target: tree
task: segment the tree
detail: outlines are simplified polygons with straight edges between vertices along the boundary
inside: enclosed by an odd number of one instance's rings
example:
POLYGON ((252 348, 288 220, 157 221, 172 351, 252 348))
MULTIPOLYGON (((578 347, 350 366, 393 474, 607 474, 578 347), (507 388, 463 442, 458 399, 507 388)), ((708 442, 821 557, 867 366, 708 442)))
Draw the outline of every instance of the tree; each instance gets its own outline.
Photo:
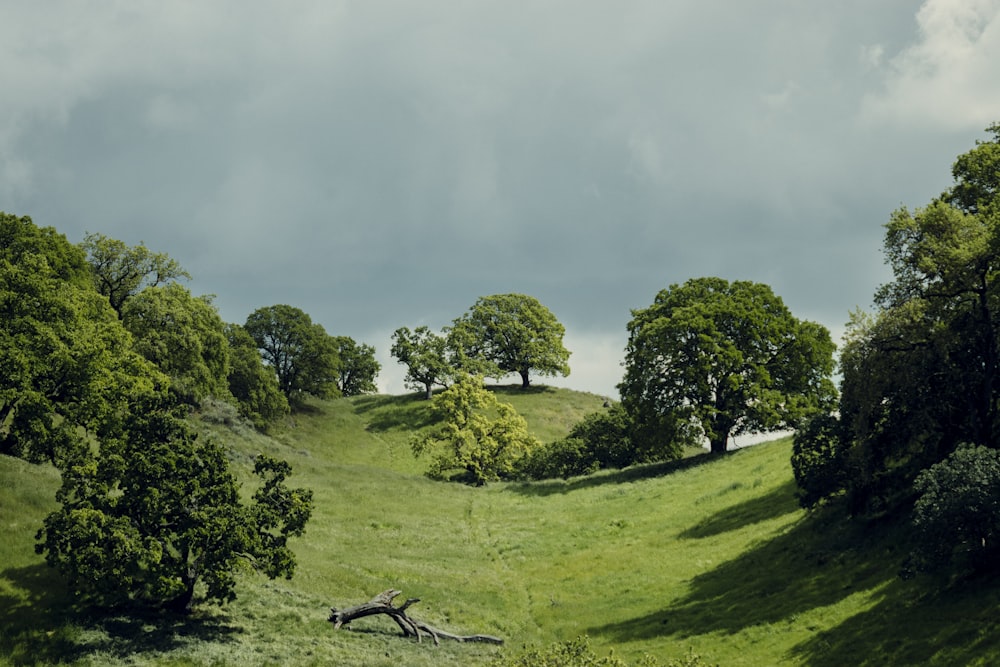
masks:
POLYGON ((499 294, 480 298, 463 317, 456 319, 450 331, 455 347, 463 352, 465 358, 487 362, 488 366, 480 369, 470 369, 491 377, 512 373, 520 374, 523 389, 529 386, 529 373, 534 372, 543 376, 570 375, 568 361, 570 354, 563 345, 564 327, 546 307, 533 297, 519 294, 499 294))
POLYGON ((375 380, 381 368, 375 357, 375 348, 366 344, 358 344, 353 338, 346 336, 335 336, 334 340, 336 344, 338 360, 337 368, 338 374, 337 387, 342 396, 354 396, 378 391, 375 380))
POLYGON ((528 431, 526 422, 511 405, 500 401, 483 386, 482 378, 466 375, 457 379, 453 385, 435 397, 433 407, 440 420, 438 426, 427 433, 416 437, 411 443, 414 454, 418 456, 430 451, 435 455, 428 474, 435 479, 445 479, 450 472, 458 472, 462 478, 478 486, 511 474, 519 461, 540 444, 528 431))
POLYGON ((230 324, 225 328, 230 351, 229 390, 237 401, 240 414, 251 421, 257 429, 265 429, 290 411, 287 399, 280 391, 275 373, 264 364, 255 341, 242 326, 230 324))
POLYGON ((61 507, 49 515, 38 534, 36 550, 65 577, 81 604, 108 607, 132 604, 189 611, 194 603, 197 586, 204 583, 206 600, 220 602, 235 599, 235 574, 243 569, 257 569, 272 578, 292 575, 296 563, 286 539, 302 534, 312 510, 311 491, 287 488, 283 483, 290 470, 286 463, 261 456, 256 460, 255 473, 263 479, 249 506, 242 504, 237 483, 229 470, 224 449, 214 441, 197 439, 184 422, 158 406, 148 405, 136 411, 121 437, 102 441, 98 454, 85 447, 76 449, 75 458, 63 471, 63 483, 56 497, 61 507))
POLYGON ((82 252, 53 230, 36 228, 30 219, 0 214, 0 322, 0 448, 0 452, 34 461, 48 460, 59 465, 68 450, 88 435, 99 437, 127 414, 127 401, 132 397, 164 392, 168 379, 132 350, 130 336, 104 298, 96 292, 90 280, 82 252))
POLYGON ((228 378, 230 367, 230 353, 224 325, 210 297, 194 297, 183 285, 172 283, 162 286, 150 287, 135 295, 124 304, 121 311, 122 321, 134 337, 134 348, 171 378, 171 387, 177 396, 188 403, 198 403, 210 396, 225 399, 230 395, 228 378))
POLYGON ((619 387, 625 408, 633 418, 640 446, 669 458, 679 457, 681 445, 708 440, 713 453, 725 452, 729 436, 795 427, 810 415, 830 408, 836 392, 831 380, 834 348, 828 331, 819 324, 796 319, 767 285, 743 281, 730 283, 720 278, 697 278, 661 291, 649 308, 632 311, 626 355, 626 374, 619 387))
POLYGON ((980 446, 960 445, 943 461, 933 465, 918 475, 913 486, 919 495, 913 509, 914 545, 904 574, 941 570, 951 566, 976 570, 997 568, 997 556, 1000 551, 1000 451, 980 446))
POLYGON ((842 481, 851 513, 879 514, 913 502, 913 482, 922 472, 945 459, 962 443, 995 448, 1000 440, 1000 219, 997 184, 1000 180, 1000 125, 989 128, 994 137, 958 158, 953 168, 956 184, 924 208, 894 210, 885 228, 883 251, 894 278, 875 292, 876 313, 853 318, 841 356, 842 379, 839 412, 842 425, 840 448, 847 471, 842 481))
POLYGON ((113 309, 120 314, 126 301, 146 287, 152 287, 191 276, 174 260, 164 253, 153 253, 142 244, 130 247, 120 240, 112 239, 100 234, 88 234, 81 245, 86 253, 98 291, 108 298, 113 309))
POLYGON ((449 344, 446 337, 435 333, 425 326, 419 326, 411 332, 408 327, 401 327, 393 333, 390 353, 400 363, 408 367, 404 381, 407 387, 417 390, 423 390, 426 400, 432 399, 434 386, 447 387, 447 383, 454 371, 448 357, 449 344))
POLYGON ((258 309, 247 318, 245 328, 255 342, 264 360, 275 372, 280 390, 290 401, 299 392, 321 397, 337 395, 338 366, 337 347, 336 342, 321 325, 313 323, 309 315, 300 309, 289 305, 275 305, 258 309))

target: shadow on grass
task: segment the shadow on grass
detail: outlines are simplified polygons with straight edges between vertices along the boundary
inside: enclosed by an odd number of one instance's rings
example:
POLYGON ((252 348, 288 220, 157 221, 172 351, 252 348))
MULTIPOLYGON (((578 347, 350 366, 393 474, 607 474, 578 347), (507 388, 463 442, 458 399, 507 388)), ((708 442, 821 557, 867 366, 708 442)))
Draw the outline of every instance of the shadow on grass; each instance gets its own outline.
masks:
MULTIPOLYGON (((688 594, 663 609, 638 617, 589 629, 592 634, 608 636, 616 641, 634 641, 663 636, 687 637, 715 632, 733 634, 754 626, 793 620, 797 615, 815 608, 833 604, 856 592, 873 589, 896 577, 900 556, 895 550, 892 539, 870 537, 860 525, 853 524, 836 514, 828 512, 801 520, 785 531, 747 550, 737 557, 695 577, 690 583, 688 594)), ((716 520, 716 529, 735 523, 724 515, 716 520)))
POLYGON ((434 424, 435 418, 432 402, 425 399, 422 393, 415 393, 396 396, 375 395, 356 398, 352 402, 356 413, 363 416, 367 422, 366 431, 383 432, 393 430, 415 430, 434 424))
POLYGON ((228 618, 211 612, 196 612, 189 616, 152 612, 87 612, 74 610, 69 595, 64 592, 64 583, 44 562, 29 566, 2 570, 0 577, 10 582, 8 590, 0 594, 0 656, 15 665, 54 664, 73 661, 95 653, 123 658, 149 652, 162 653, 195 641, 220 642, 240 632, 239 628, 228 624, 228 618))
POLYGON ((657 478, 720 460, 726 455, 715 455, 706 452, 673 461, 636 465, 624 469, 599 472, 591 475, 563 480, 549 480, 517 483, 510 486, 511 491, 530 496, 545 496, 572 492, 577 490, 657 478))
POLYGON ((965 582, 958 586, 942 587, 938 580, 922 579, 906 582, 896 579, 887 585, 875 606, 849 618, 836 627, 821 632, 793 649, 792 654, 805 664, 822 667, 839 667, 843 665, 909 665, 924 664, 947 665, 1000 664, 1000 622, 995 611, 1000 605, 1000 580, 994 575, 965 582))
POLYGON ((800 508, 795 498, 796 485, 793 479, 764 495, 745 502, 734 505, 703 520, 679 534, 680 539, 698 539, 710 537, 735 530, 793 512, 800 508))

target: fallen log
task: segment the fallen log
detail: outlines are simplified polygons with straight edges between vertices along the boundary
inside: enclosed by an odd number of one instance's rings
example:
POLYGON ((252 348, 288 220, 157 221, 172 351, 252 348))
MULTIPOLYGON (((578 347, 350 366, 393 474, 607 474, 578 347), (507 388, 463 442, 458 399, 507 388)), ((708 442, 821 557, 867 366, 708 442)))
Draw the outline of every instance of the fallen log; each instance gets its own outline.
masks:
POLYGON ((444 631, 409 616, 406 611, 411 605, 419 602, 420 598, 410 598, 398 607, 393 606, 393 601, 402 591, 391 588, 377 595, 367 602, 350 608, 338 610, 332 607, 329 621, 334 624, 334 629, 338 629, 356 619, 377 614, 385 614, 393 619, 406 637, 415 636, 418 642, 422 640, 422 633, 429 635, 436 645, 440 644, 439 638, 443 638, 461 642, 479 642, 502 645, 503 639, 485 634, 459 635, 444 631))

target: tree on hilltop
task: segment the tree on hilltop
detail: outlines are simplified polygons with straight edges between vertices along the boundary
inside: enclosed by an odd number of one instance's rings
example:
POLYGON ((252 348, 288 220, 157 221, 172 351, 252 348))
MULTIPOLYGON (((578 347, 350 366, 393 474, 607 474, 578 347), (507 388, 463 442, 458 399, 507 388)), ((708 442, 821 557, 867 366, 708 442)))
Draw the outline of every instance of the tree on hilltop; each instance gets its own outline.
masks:
POLYGON ((333 336, 337 349, 337 388, 342 396, 354 396, 377 392, 376 379, 381 367, 375 356, 375 348, 367 344, 359 344, 352 338, 348 336, 333 336))
POLYGON ((533 297, 520 294, 499 294, 480 298, 465 315, 455 320, 449 332, 453 347, 459 352, 458 365, 461 370, 498 378, 509 373, 516 373, 521 377, 523 389, 529 387, 531 372, 544 376, 569 375, 568 360, 571 354, 563 345, 565 328, 546 307, 533 297), (462 365, 462 359, 485 364, 481 367, 462 365))
POLYGON ((446 387, 449 379, 455 372, 449 360, 449 344, 446 337, 435 333, 425 326, 420 326, 412 331, 407 327, 398 328, 392 335, 391 355, 408 368, 404 381, 407 387, 417 390, 423 390, 426 400, 432 399, 434 386, 446 387))
POLYGON ((121 315, 125 302, 146 287, 154 287, 183 278, 190 279, 190 274, 181 267, 179 263, 164 253, 153 253, 143 244, 131 247, 119 240, 110 238, 100 234, 88 234, 81 245, 86 253, 98 291, 109 299, 112 308, 121 315))

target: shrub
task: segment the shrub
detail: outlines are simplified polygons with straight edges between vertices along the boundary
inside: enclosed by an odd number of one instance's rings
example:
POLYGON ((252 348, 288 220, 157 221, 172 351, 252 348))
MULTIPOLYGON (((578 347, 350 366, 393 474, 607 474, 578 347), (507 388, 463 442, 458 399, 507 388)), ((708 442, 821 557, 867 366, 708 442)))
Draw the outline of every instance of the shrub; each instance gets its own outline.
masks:
POLYGON ((922 571, 936 571, 948 568, 982 570, 995 568, 1000 543, 1000 452, 982 446, 962 445, 945 460, 932 466, 918 475, 913 488, 920 494, 913 508, 914 546, 903 574, 908 575, 922 571))

